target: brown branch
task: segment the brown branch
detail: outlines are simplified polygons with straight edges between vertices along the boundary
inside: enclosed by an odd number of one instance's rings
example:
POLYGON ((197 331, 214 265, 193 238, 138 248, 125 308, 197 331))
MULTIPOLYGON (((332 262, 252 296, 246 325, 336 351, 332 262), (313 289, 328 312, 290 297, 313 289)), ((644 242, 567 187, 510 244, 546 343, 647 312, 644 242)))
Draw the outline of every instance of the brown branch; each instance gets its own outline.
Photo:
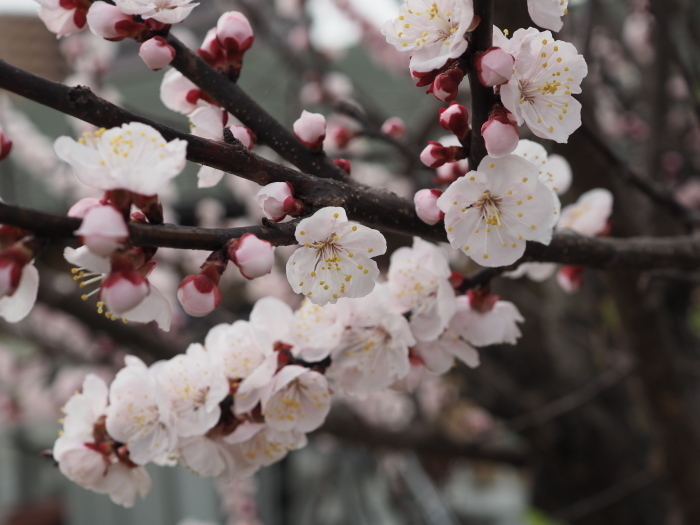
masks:
POLYGON ((312 152, 289 130, 272 117, 237 85, 221 75, 172 35, 168 35, 168 41, 177 53, 171 65, 205 92, 215 101, 254 131, 259 141, 269 146, 286 160, 305 172, 320 177, 342 180, 347 178, 345 172, 340 169, 322 152, 312 152))
POLYGON ((357 444, 361 444, 376 448, 397 449, 409 449, 421 453, 441 456, 456 457, 521 466, 529 464, 530 459, 524 451, 515 448, 472 444, 457 443, 448 439, 425 426, 415 426, 409 429, 397 432, 368 424, 345 408, 335 407, 329 414, 324 424, 318 431, 329 433, 342 440, 357 444))

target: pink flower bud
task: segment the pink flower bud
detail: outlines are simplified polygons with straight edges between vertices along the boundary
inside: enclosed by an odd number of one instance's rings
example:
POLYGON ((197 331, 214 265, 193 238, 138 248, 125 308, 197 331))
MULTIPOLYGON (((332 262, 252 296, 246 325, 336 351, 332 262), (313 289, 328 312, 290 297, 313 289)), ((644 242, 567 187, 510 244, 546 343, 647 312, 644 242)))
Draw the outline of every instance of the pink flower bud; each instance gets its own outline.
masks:
POLYGON ((335 124, 329 127, 329 140, 331 144, 338 149, 345 149, 351 140, 356 136, 355 132, 344 127, 344 126, 335 124))
POLYGON ((138 306, 146 297, 149 293, 149 287, 147 279, 135 270, 126 270, 122 271, 114 271, 108 275, 101 287, 100 296, 105 303, 109 311, 118 316, 138 306))
POLYGON ((437 70, 428 72, 421 72, 410 70, 410 74, 412 79, 416 82, 416 87, 423 87, 432 84, 438 74, 439 74, 437 70))
POLYGON ((489 155, 493 157, 501 157, 511 153, 518 147, 519 137, 518 128, 505 117, 496 116, 491 118, 482 125, 481 133, 484 139, 486 149, 489 155))
POLYGON ((93 208, 103 205, 101 199, 88 197, 81 199, 70 208, 67 214, 70 217, 80 218, 84 218, 86 213, 93 208))
POLYGON ((289 182, 275 182, 264 186, 257 194, 257 201, 262 210, 265 217, 276 222, 280 221, 288 215, 299 215, 303 209, 303 204, 293 197, 293 188, 289 182))
POLYGON ((323 115, 309 112, 304 110, 300 118, 293 125, 294 132, 299 139, 308 147, 312 150, 317 151, 321 149, 326 133, 326 120, 323 115))
POLYGON ((405 135, 406 131, 405 123, 401 118, 397 117, 389 117, 383 124, 381 128, 382 133, 389 136, 397 139, 401 138, 405 135))
POLYGON ((568 265, 562 267, 557 273, 557 282, 564 291, 568 293, 573 293, 579 290, 583 283, 583 275, 586 267, 578 266, 568 265))
POLYGON ((513 74, 514 57, 499 47, 492 47, 488 50, 477 57, 476 64, 477 72, 481 84, 487 87, 499 86, 509 81, 513 74))
POLYGON ((253 30, 247 18, 241 12, 226 12, 219 18, 216 28, 217 37, 223 48, 232 53, 237 54, 242 54, 252 46, 254 39, 254 35, 253 30))
POLYGON ((444 213, 437 206, 437 201, 443 192, 438 189, 424 189, 417 192, 414 196, 414 202, 417 215, 422 221, 430 225, 434 225, 444 218, 444 213))
POLYGON ((216 29, 215 28, 208 31, 202 44, 198 50, 198 53, 202 59, 212 66, 216 66, 225 63, 227 59, 227 55, 220 42, 219 41, 216 29))
POLYGON ((440 112, 439 122, 442 128, 453 133, 455 135, 460 138, 464 138, 470 129, 469 120, 469 113, 467 108, 453 101, 448 108, 440 108, 439 112, 440 112))
POLYGON ((0 161, 6 158, 9 154, 11 150, 13 144, 11 140, 7 136, 0 126, 0 161))
POLYGON ((109 257, 128 237, 129 231, 122 215, 112 205, 99 205, 88 209, 84 216, 83 221, 79 229, 74 232, 79 236, 84 245, 92 252, 103 257, 109 257))
POLYGON ((253 279, 270 273, 274 264, 274 248, 270 242, 257 238, 254 234, 248 233, 230 243, 228 253, 230 260, 236 264, 240 270, 241 274, 248 279, 253 279))
POLYGON ((159 70, 168 65, 174 58, 176 54, 175 49, 167 43, 163 37, 157 36, 142 43, 139 50, 139 55, 147 66, 151 69, 155 71, 159 70))
POLYGON ((27 258, 19 251, 11 248, 0 254, 0 297, 12 296, 17 289, 19 285, 24 266, 28 263, 27 258))
POLYGON ((443 165, 447 162, 451 162, 455 160, 456 152, 461 148, 455 147, 448 147, 444 146, 438 142, 433 141, 429 141, 428 144, 420 154, 420 160, 427 166, 431 168, 436 168, 443 165))
POLYGON ((178 288, 177 297, 181 305, 187 314, 194 317, 202 317, 209 314, 220 305, 222 295, 215 281, 210 278, 206 273, 201 273, 197 275, 190 275, 184 278, 178 288))
POLYGON ((254 133, 248 128, 244 126, 235 125, 233 126, 229 126, 228 128, 236 139, 240 141, 247 149, 252 150, 254 146, 256 141, 256 137, 254 133))
POLYGON ((349 175, 351 174, 351 163, 350 161, 346 159, 345 159, 340 158, 332 160, 334 164, 339 167, 349 175))
POLYGON ((452 68, 441 74, 436 77, 428 91, 428 93, 433 93, 437 99, 446 102, 453 101, 457 96, 459 86, 464 77, 464 72, 457 68, 452 68))
POLYGON ((449 184, 466 174, 469 170, 468 159, 463 159, 456 162, 449 162, 437 168, 436 172, 435 183, 438 184, 449 184))
POLYGON ((146 26, 135 21, 133 16, 123 13, 120 9, 113 5, 103 2, 95 2, 90 6, 87 16, 87 23, 92 33, 103 38, 113 41, 120 41, 127 37, 134 36, 141 32, 146 26))

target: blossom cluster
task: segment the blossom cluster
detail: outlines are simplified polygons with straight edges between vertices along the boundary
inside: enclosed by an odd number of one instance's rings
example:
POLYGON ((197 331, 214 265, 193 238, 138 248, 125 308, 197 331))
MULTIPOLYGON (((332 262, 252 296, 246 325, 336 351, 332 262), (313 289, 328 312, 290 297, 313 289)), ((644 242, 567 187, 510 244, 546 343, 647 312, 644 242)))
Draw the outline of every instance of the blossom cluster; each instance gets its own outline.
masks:
POLYGON ((449 370, 457 358, 473 368, 480 363, 475 347, 515 342, 520 334, 516 324, 523 320, 515 306, 485 291, 456 297, 445 251, 416 237, 413 247, 402 248, 393 253, 386 283, 377 283, 372 292, 360 299, 339 299, 333 304, 318 305, 306 300, 296 312, 278 299, 266 298, 257 301, 248 319, 211 328, 203 345, 192 343, 184 354, 146 366, 138 357, 129 356, 109 387, 94 375, 87 376, 82 392, 72 397, 65 406, 64 429, 52 452, 62 472, 74 482, 97 492, 109 494, 114 502, 130 507, 138 494, 144 496, 151 482, 143 466, 151 462, 165 466, 181 463, 199 475, 228 479, 248 476, 307 443, 306 434, 321 427, 330 409, 332 391, 360 397, 389 388, 415 390, 424 373, 441 374, 449 370))

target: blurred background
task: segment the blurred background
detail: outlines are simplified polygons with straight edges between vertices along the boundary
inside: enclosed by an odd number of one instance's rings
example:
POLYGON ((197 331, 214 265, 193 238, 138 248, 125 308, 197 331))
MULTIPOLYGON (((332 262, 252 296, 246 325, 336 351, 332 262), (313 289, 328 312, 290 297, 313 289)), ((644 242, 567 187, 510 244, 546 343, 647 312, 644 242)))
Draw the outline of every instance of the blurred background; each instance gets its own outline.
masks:
MULTIPOLYGON (((42 279, 38 302, 31 315, 18 325, 0 323, 0 525, 178 524, 278 525, 309 524, 547 525, 678 524, 684 497, 659 467, 670 443, 663 431, 663 402, 678 408, 673 417, 697 430, 700 396, 700 300, 697 273, 678 271, 616 274, 584 270, 579 289, 564 291, 555 277, 542 282, 496 278, 491 289, 516 304, 526 319, 518 345, 483 348, 480 367, 472 371, 461 364, 443 377, 426 376, 413 393, 383 392, 362 400, 339 397, 325 426, 311 437, 310 445, 250 479, 224 483, 198 478, 183 469, 150 469, 154 490, 130 511, 67 481, 41 452, 51 448, 59 427, 60 408, 91 371, 110 381, 129 352, 152 361, 179 353, 217 324, 245 318, 256 299, 270 294, 298 306, 284 275, 285 249, 280 249, 277 271, 254 281, 245 281, 234 266, 223 277, 224 304, 207 318, 195 319, 177 310, 169 334, 150 326, 123 325, 99 316, 73 280, 57 244, 39 260, 42 279)), ((194 50, 223 11, 242 10, 256 29, 256 43, 247 55, 239 84, 282 123, 291 126, 304 108, 328 115, 327 153, 353 160, 353 178, 411 197, 418 188, 433 187, 435 174, 417 161, 424 142, 445 136, 436 119, 440 102, 410 82, 406 57, 387 45, 378 28, 397 13, 396 0, 205 0, 175 33, 194 50), (378 133, 382 123, 393 115, 405 120, 407 133, 392 141, 378 133)), ((655 182, 690 208, 700 208, 700 129, 698 125, 700 4, 693 1, 572 0, 560 39, 572 42, 588 61, 589 73, 583 84, 583 126, 566 145, 543 144, 570 162, 575 182, 562 201, 565 205, 592 187, 609 188, 616 197, 611 226, 614 236, 683 234, 686 230, 627 183, 630 171, 655 182)), ((96 93, 139 114, 187 132, 187 118, 167 110, 158 91, 165 71, 152 72, 140 61, 134 42, 111 43, 83 33, 58 40, 40 23, 32 0, 0 0, 0 58, 54 81, 90 86, 96 93)), ((0 122, 15 143, 12 156, 0 165, 0 195, 4 201, 62 214, 80 197, 92 196, 52 154, 53 139, 92 129, 88 125, 7 93, 0 92, 0 122)), ((197 166, 190 165, 165 200, 167 222, 213 227, 255 224, 262 217, 252 198, 258 186, 228 175, 216 188, 196 189, 197 166)), ((195 272, 208 254, 161 249, 152 279, 178 309, 175 293, 182 276, 195 272)), ((531 26, 525 0, 496 1, 496 24, 504 30, 531 26)), ((454 268, 468 274, 476 269, 455 256, 454 268)), ((411 243, 411 238, 388 236, 392 248, 411 243)), ((457 101, 468 106, 469 92, 465 81, 457 101)), ((256 146, 256 153, 280 161, 271 150, 256 146)))

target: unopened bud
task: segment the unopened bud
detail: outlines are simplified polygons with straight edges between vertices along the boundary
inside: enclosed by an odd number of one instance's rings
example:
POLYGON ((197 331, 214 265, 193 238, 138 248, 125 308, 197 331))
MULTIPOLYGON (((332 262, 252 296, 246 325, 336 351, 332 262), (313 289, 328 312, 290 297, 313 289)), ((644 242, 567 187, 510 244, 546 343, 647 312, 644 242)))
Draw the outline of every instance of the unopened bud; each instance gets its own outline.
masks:
POLYGON ((177 295, 178 300, 186 313, 194 317, 202 317, 209 314, 220 305, 222 296, 221 292, 218 287, 218 283, 205 272, 195 275, 190 275, 184 278, 178 288, 177 295))
POLYGON ((234 125, 227 128, 237 140, 239 140, 247 149, 252 150, 255 144, 257 138, 251 129, 245 126, 239 125, 234 125))
POLYGON ((225 12, 219 19, 217 23, 216 30, 217 37, 222 47, 227 51, 236 55, 240 55, 246 51, 252 46, 254 39, 254 35, 253 30, 247 18, 241 12, 225 12))
POLYGON ((147 66, 151 69, 155 71, 159 70, 166 66, 175 58, 176 54, 175 49, 167 43, 164 37, 156 36, 140 44, 139 55, 147 66))
POLYGON ((455 100, 458 94, 458 89, 460 84, 464 77, 464 72, 458 68, 452 68, 436 77, 428 91, 428 93, 433 93, 437 99, 445 102, 449 102, 455 100))
POLYGON ((492 87, 501 85, 509 81, 513 74, 514 57, 499 47, 492 47, 476 58, 476 66, 480 82, 487 87, 492 87))
POLYGON ((229 244, 228 253, 229 259, 237 265, 242 275, 248 279, 253 279, 270 273, 274 264, 274 249, 271 243, 260 239, 253 234, 247 233, 240 238, 233 241, 229 244))
POLYGON ((293 125, 294 132, 299 139, 310 149, 314 151, 319 151, 322 147, 323 141, 326 134, 326 120, 323 115, 316 113, 312 113, 304 110, 300 118, 293 125))
POLYGON ((406 133, 406 129, 404 121, 398 117, 389 117, 383 124, 381 128, 382 133, 391 137, 398 139, 403 137, 406 133))
POLYGON ((414 202, 417 215, 422 221, 430 225, 434 225, 444 218, 444 213, 438 208, 437 203, 438 198, 442 195, 442 191, 438 189, 424 189, 417 192, 414 196, 414 202))
POLYGON ((100 295, 101 299, 106 303, 107 309, 115 315, 120 316, 139 305, 146 297, 149 293, 149 287, 148 282, 145 277, 135 270, 126 270, 122 271, 115 271, 109 274, 103 283, 101 288, 100 295))
POLYGON ((215 28, 208 31, 202 44, 198 50, 198 53, 203 60, 213 67, 224 64, 226 62, 227 58, 226 52, 219 41, 216 28, 215 28))
POLYGON ((439 112, 440 112, 439 122, 442 128, 451 132, 459 138, 464 138, 470 129, 469 120, 469 113, 466 107, 454 102, 452 102, 448 108, 440 108, 439 112))
POLYGON ((129 231, 121 213, 110 205, 100 205, 91 208, 86 212, 82 223, 79 229, 74 232, 79 236, 84 245, 92 252, 103 257, 109 257, 128 237, 129 231))
POLYGON ((421 72, 410 70, 410 74, 412 79, 416 82, 416 87, 423 87, 432 84, 439 72, 438 70, 427 72, 421 72))
POLYGON ((333 160, 333 163, 344 171, 349 175, 351 174, 351 164, 350 160, 346 159, 338 158, 333 160))
POLYGON ((481 131, 485 144, 486 150, 491 157, 501 157, 511 153, 517 148, 519 140, 519 133, 516 125, 511 122, 508 118, 501 116, 492 116, 488 121, 483 124, 481 131))
POLYGON ((288 215, 298 215, 302 213, 304 208, 303 204, 293 196, 293 188, 289 182, 274 182, 263 187, 256 196, 258 203, 262 210, 265 217, 276 222, 280 221, 288 215))
POLYGON ((427 166, 431 168, 436 168, 443 165, 447 162, 451 162, 457 160, 457 154, 461 152, 461 148, 456 146, 444 146, 438 142, 433 141, 429 141, 428 144, 420 154, 420 160, 427 166))

